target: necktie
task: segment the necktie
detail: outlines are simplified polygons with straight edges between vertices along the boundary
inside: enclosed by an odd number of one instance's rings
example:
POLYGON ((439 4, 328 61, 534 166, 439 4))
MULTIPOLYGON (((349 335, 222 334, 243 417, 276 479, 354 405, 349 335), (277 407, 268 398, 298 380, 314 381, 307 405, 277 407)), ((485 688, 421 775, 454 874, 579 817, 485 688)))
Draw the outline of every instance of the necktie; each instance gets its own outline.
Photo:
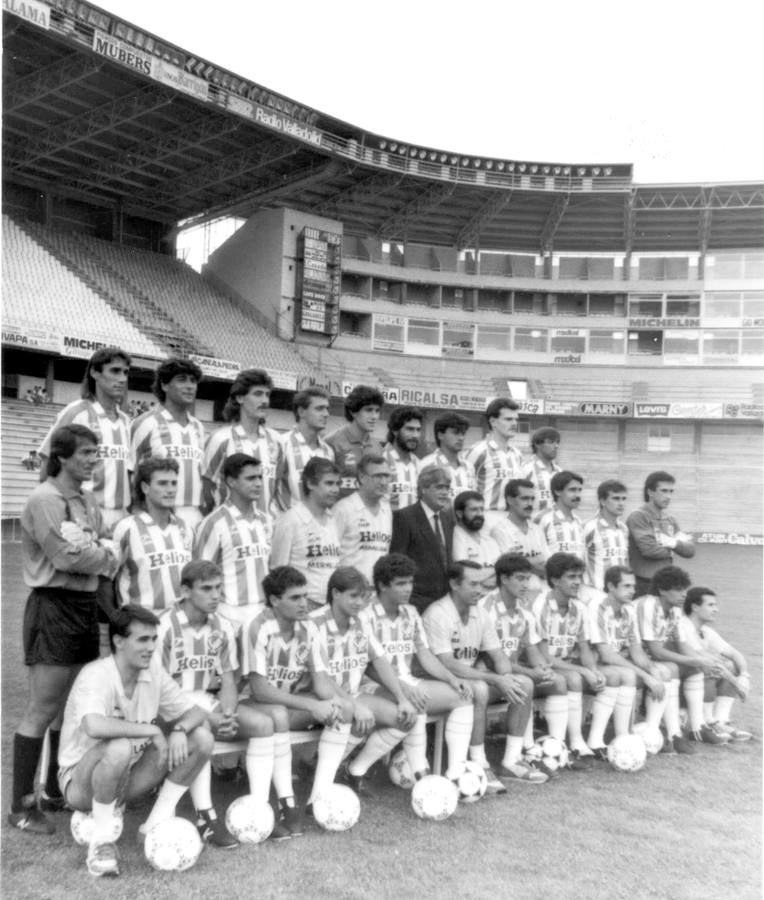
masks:
POLYGON ((440 514, 437 512, 433 514, 434 530, 438 544, 441 561, 445 570, 448 566, 446 547, 440 520, 440 514))

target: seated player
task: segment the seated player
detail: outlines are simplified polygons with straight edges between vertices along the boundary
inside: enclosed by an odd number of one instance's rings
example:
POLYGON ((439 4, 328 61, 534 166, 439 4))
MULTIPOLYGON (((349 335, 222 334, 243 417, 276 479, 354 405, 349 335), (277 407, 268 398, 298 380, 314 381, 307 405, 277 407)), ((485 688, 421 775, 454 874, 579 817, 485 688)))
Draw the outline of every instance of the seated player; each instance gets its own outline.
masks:
MULTIPOLYGON (((718 602, 715 592, 705 587, 692 587, 688 591, 683 604, 684 614, 678 621, 678 646, 681 653, 703 655, 719 666, 720 676, 706 676, 704 699, 705 724, 716 734, 727 735, 731 742, 743 742, 751 740, 752 734, 734 727, 730 721, 733 704, 737 698, 745 701, 750 689, 750 677, 746 661, 740 652, 721 637, 711 626, 718 614, 718 602)), ((706 740, 707 729, 700 734, 692 733, 693 740, 706 740)))
MULTIPOLYGON (((374 586, 377 594, 360 614, 359 619, 369 627, 382 646, 400 681, 403 691, 418 713, 415 724, 402 739, 408 758, 415 757, 410 767, 416 778, 430 772, 426 756, 426 719, 428 715, 448 713, 445 725, 445 740, 448 751, 448 766, 445 777, 455 778, 459 775, 467 758, 473 721, 472 692, 467 682, 451 674, 429 648, 421 618, 415 607, 408 603, 413 590, 414 562, 402 554, 390 554, 381 557, 374 566, 374 586), (418 678, 412 672, 412 662, 426 677, 418 678)), ((361 689, 370 692, 369 683, 361 689)))
POLYGON ((222 823, 216 819, 209 797, 209 779, 202 774, 213 750, 213 738, 206 724, 206 715, 164 670, 156 653, 158 620, 152 611, 130 603, 114 613, 108 630, 113 654, 85 665, 75 680, 65 708, 59 755, 59 783, 66 801, 74 810, 92 811, 93 829, 87 855, 88 872, 95 876, 120 874, 116 846, 107 838, 117 807, 146 795, 161 782, 161 787, 149 816, 140 830, 143 835, 156 825, 174 816, 177 803, 189 788, 199 818, 205 822, 200 831, 223 832, 222 823))
MULTIPOLYGON (((493 622, 503 651, 510 660, 513 672, 526 676, 533 682, 533 698, 545 698, 543 709, 549 735, 565 743, 568 712, 567 689, 564 676, 554 671, 538 650, 540 641, 534 616, 526 607, 533 570, 530 560, 522 555, 502 554, 495 563, 497 587, 480 600, 479 604, 487 613, 493 622)), ((533 721, 530 717, 523 740, 525 750, 533 745, 533 721)), ((552 773, 541 767, 551 777, 552 773)))
POLYGON ((648 658, 671 667, 672 677, 667 686, 664 720, 669 741, 677 753, 691 754, 695 750, 682 733, 679 716, 680 678, 686 704, 691 732, 699 733, 704 741, 711 744, 726 744, 728 740, 705 725, 703 709, 704 675, 718 677, 720 670, 716 663, 697 653, 680 653, 678 645, 678 623, 690 580, 687 572, 677 566, 666 566, 654 573, 650 583, 649 593, 639 596, 636 602, 639 631, 648 658))
POLYGON ((299 816, 296 809, 292 781, 292 754, 289 732, 324 725, 318 747, 318 761, 309 802, 333 782, 346 749, 352 716, 352 706, 338 698, 328 672, 317 629, 308 616, 310 607, 305 576, 294 567, 282 566, 270 571, 263 581, 266 608, 254 618, 242 636, 243 648, 242 671, 249 676, 251 696, 261 709, 270 716, 274 727, 273 783, 279 800, 280 823, 295 836, 302 834, 299 816))
POLYGON ((598 702, 593 709, 588 745, 599 759, 606 760, 604 733, 612 713, 616 737, 629 732, 637 685, 647 688, 646 706, 646 722, 649 728, 658 729, 665 711, 667 683, 672 679, 672 667, 652 661, 642 648, 633 600, 636 588, 635 574, 625 566, 616 565, 608 568, 603 575, 607 594, 606 598, 589 606, 589 639, 600 660, 599 667, 609 681, 606 686, 598 695, 598 702), (614 675, 620 675, 619 683, 615 684, 614 675))
POLYGON ((468 681, 473 692, 474 718, 469 751, 470 759, 484 768, 490 793, 506 793, 506 788, 491 768, 485 754, 485 739, 487 708, 490 703, 508 702, 505 724, 507 737, 504 755, 497 774, 502 778, 527 783, 542 783, 548 780, 546 774, 533 769, 522 760, 523 739, 531 712, 533 683, 527 676, 513 673, 510 660, 503 652, 494 626, 486 611, 478 605, 483 593, 483 569, 479 564, 460 560, 449 567, 449 594, 428 606, 423 615, 426 636, 433 652, 455 678, 468 681), (476 663, 481 652, 490 666, 489 670, 476 669, 476 663))
POLYGON ((584 568, 583 560, 569 553, 553 553, 546 562, 547 583, 551 590, 538 596, 532 605, 541 641, 539 648, 543 659, 558 673, 564 676, 567 687, 568 719, 567 730, 572 768, 584 770, 590 767, 593 753, 584 740, 582 730, 583 692, 598 694, 605 688, 608 679, 597 669, 597 660, 589 642, 585 606, 578 599, 584 568))
MULTIPOLYGON (((216 564, 203 560, 195 560, 184 566, 181 575, 181 601, 161 616, 158 639, 158 650, 164 668, 207 714, 207 721, 216 738, 223 741, 247 739, 245 763, 250 794, 263 804, 268 802, 273 766, 274 745, 272 720, 249 699, 239 700, 236 676, 238 661, 234 625, 217 613, 222 594, 222 572, 216 564)), ((218 845, 221 836, 213 833, 208 840, 218 845)), ((277 825, 284 833, 277 836, 290 837, 291 833, 277 825)), ((204 770, 209 778, 211 774, 208 764, 204 770)))

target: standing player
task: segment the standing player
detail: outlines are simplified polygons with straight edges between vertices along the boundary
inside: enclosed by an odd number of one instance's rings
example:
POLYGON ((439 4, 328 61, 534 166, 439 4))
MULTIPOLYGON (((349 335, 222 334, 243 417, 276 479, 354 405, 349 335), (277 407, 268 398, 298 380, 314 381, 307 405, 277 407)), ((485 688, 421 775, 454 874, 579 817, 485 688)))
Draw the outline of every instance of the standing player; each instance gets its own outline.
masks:
POLYGON ((296 421, 296 426, 282 437, 282 451, 279 469, 276 476, 275 501, 278 510, 285 511, 295 506, 302 500, 301 485, 303 471, 310 458, 317 457, 334 462, 334 452, 322 436, 327 426, 329 418, 329 394, 321 388, 310 387, 295 394, 293 401, 293 409, 296 421))
POLYGON ((388 421, 387 443, 383 452, 389 466, 392 478, 390 499, 391 507, 394 512, 416 502, 416 493, 417 479, 422 466, 415 452, 420 446, 424 416, 421 410, 415 407, 403 406, 393 410, 388 421))
POLYGON ((455 560, 469 560, 477 562, 484 567, 485 573, 484 586, 489 589, 495 586, 494 564, 499 555, 498 545, 489 534, 485 526, 484 503, 482 495, 476 491, 469 490, 459 493, 454 501, 454 514, 456 522, 453 533, 451 558, 455 560))
POLYGON ((380 391, 376 388, 363 385, 356 385, 345 399, 344 412, 348 424, 341 427, 327 436, 326 441, 333 450, 335 461, 340 471, 340 499, 349 495, 356 489, 356 475, 361 458, 368 454, 378 455, 382 453, 382 444, 372 436, 379 419, 384 400, 380 391))
POLYGON ((358 463, 356 476, 358 484, 358 490, 336 503, 333 511, 341 547, 340 565, 356 567, 370 582, 375 561, 389 551, 392 535, 392 513, 387 496, 390 479, 389 467, 384 457, 378 454, 364 454, 358 463))
POLYGON ((637 585, 637 597, 648 592, 651 578, 660 569, 672 563, 674 553, 685 558, 692 558, 695 553, 695 547, 691 536, 682 532, 676 519, 666 512, 672 500, 676 478, 666 472, 658 471, 647 475, 644 486, 644 505, 630 514, 626 521, 629 532, 629 554, 630 564, 636 575, 637 585))
POLYGON ((468 681, 473 692, 474 720, 469 752, 470 759, 484 768, 488 782, 488 791, 492 793, 506 793, 506 788, 491 769, 485 754, 485 735, 488 704, 507 701, 508 707, 505 722, 507 736, 504 756, 498 773, 501 778, 528 783, 542 783, 548 780, 546 774, 533 769, 522 760, 523 739, 531 712, 533 684, 527 676, 514 674, 509 659, 503 652, 494 626, 488 614, 478 603, 483 594, 482 569, 478 564, 465 561, 454 563, 449 570, 450 593, 429 606, 422 617, 428 641, 434 654, 457 679, 468 681), (491 670, 476 669, 477 658, 482 652, 491 670))
POLYGON ((531 437, 531 444, 533 456, 522 468, 521 477, 531 481, 536 491, 538 502, 538 518, 553 506, 554 498, 551 489, 551 480, 554 475, 562 471, 560 466, 555 463, 560 445, 560 432, 553 427, 545 426, 534 431, 531 437))
POLYGON ((533 521, 535 490, 531 481, 524 479, 510 479, 505 488, 505 500, 507 511, 496 523, 491 532, 491 536, 498 546, 500 554, 520 555, 528 559, 532 569, 528 592, 527 601, 529 605, 544 588, 546 581, 545 565, 548 555, 547 544, 540 526, 533 521))
POLYGON ((607 569, 613 566, 628 567, 628 529, 622 519, 627 497, 627 487, 618 480, 606 480, 597 487, 599 514, 584 525, 584 537, 586 570, 585 572, 585 584, 600 591, 606 590, 604 576, 607 569))
POLYGON ((150 610, 129 604, 116 612, 109 626, 112 654, 85 666, 75 681, 65 709, 61 744, 59 782, 67 803, 75 810, 92 811, 93 831, 87 854, 87 870, 94 876, 119 876, 117 849, 107 836, 118 807, 144 796, 162 782, 149 817, 139 830, 144 836, 151 828, 173 817, 180 798, 189 790, 200 819, 220 826, 209 799, 209 787, 200 776, 212 753, 213 739, 206 725, 205 714, 162 668, 160 660, 155 654, 158 620, 150 610))
MULTIPOLYGON (((311 617, 318 630, 326 657, 329 675, 335 681, 335 690, 340 698, 352 705, 352 723, 349 747, 365 741, 364 745, 344 770, 345 779, 358 795, 370 799, 375 798, 365 782, 365 776, 372 764, 391 751, 404 739, 416 720, 416 709, 409 700, 380 643, 367 623, 359 619, 359 614, 367 603, 368 583, 359 571, 350 567, 339 567, 332 575, 328 584, 326 606, 312 613, 311 617), (361 679, 369 667, 382 689, 378 692, 361 692, 361 679)), ((404 748, 413 771, 418 757, 404 741, 404 748)))
POLYGON ((457 413, 446 413, 435 420, 433 426, 437 449, 422 459, 420 464, 422 468, 432 464, 447 468, 451 476, 451 496, 452 502, 460 492, 474 491, 476 487, 476 478, 473 466, 467 460, 463 450, 465 437, 470 422, 463 416, 457 413))
MULTIPOLYGON (((223 741, 247 740, 245 763, 250 792, 260 804, 268 802, 273 766, 274 745, 272 720, 249 699, 240 701, 235 674, 239 666, 235 635, 232 627, 217 611, 222 593, 222 574, 219 566, 204 560, 195 560, 184 566, 181 576, 181 600, 160 618, 157 647, 163 667, 177 683, 207 714, 207 722, 216 738, 223 741)), ((197 823, 207 840, 218 846, 227 847, 237 844, 222 824, 213 819, 211 823, 201 818, 197 823)), ((209 786, 211 767, 208 761, 197 778, 207 777, 209 786)))
POLYGON ((271 512, 271 501, 274 495, 276 475, 282 451, 278 433, 265 425, 265 417, 269 408, 273 385, 271 377, 261 369, 248 369, 240 372, 231 386, 229 396, 223 412, 224 418, 231 423, 218 429, 208 439, 204 454, 203 468, 206 508, 210 509, 227 499, 227 489, 222 471, 224 459, 235 454, 242 453, 259 460, 262 467, 262 488, 256 502, 257 508, 264 512, 271 512))
POLYGON ((273 525, 270 515, 257 508, 257 502, 262 493, 263 480, 262 469, 259 459, 243 453, 234 453, 223 461, 221 470, 227 498, 222 505, 204 519, 197 530, 194 545, 194 558, 209 560, 221 567, 224 580, 223 600, 220 604, 220 614, 236 624, 236 632, 260 610, 264 601, 261 591, 261 585, 266 573, 272 546, 273 525))
POLYGON ((554 671, 564 676, 567 687, 568 709, 568 740, 574 768, 589 769, 593 753, 584 740, 582 732, 583 689, 596 695, 604 689, 607 683, 606 677, 597 669, 597 661, 588 639, 588 624, 585 606, 578 599, 584 568, 583 561, 570 553, 554 553, 546 562, 547 582, 551 590, 538 596, 532 606, 541 639, 540 650, 544 659, 554 671))
POLYGON ((119 566, 116 582, 117 596, 121 604, 136 603, 158 612, 168 608, 180 599, 180 574, 183 567, 191 558, 192 533, 183 521, 173 514, 177 492, 179 465, 176 459, 147 457, 139 461, 134 478, 134 513, 118 523, 114 533, 114 540, 119 566))
POLYGON ((398 677, 404 692, 418 713, 416 722, 403 740, 414 776, 430 773, 426 755, 426 715, 449 713, 445 725, 445 740, 448 751, 448 766, 445 777, 455 778, 460 774, 467 759, 473 722, 472 692, 467 682, 451 674, 429 648, 422 621, 415 607, 408 603, 412 593, 415 564, 403 554, 390 554, 380 558, 375 564, 373 574, 376 597, 361 612, 359 618, 366 623, 382 646, 398 677), (417 678, 411 673, 414 660, 425 677, 417 678))
POLYGON ((586 557, 583 532, 584 528, 582 521, 575 511, 580 507, 584 479, 578 474, 568 471, 562 471, 552 477, 551 488, 555 503, 538 521, 547 544, 549 554, 560 553, 572 554, 582 560, 586 557))
MULTIPOLYGON (((114 577, 117 561, 108 546, 99 542, 105 531, 95 497, 81 486, 92 478, 98 456, 98 440, 95 434, 83 425, 74 424, 57 429, 50 440, 46 480, 32 491, 21 515, 23 576, 30 593, 25 607, 23 627, 24 661, 29 668, 29 694, 24 714, 14 734, 12 799, 8 820, 12 826, 31 833, 53 834, 55 825, 35 803, 34 781, 46 731, 63 711, 69 688, 80 666, 98 657, 99 639, 95 594, 99 576, 114 577)), ((62 809, 63 803, 56 778, 60 728, 50 728, 50 761, 42 804, 49 810, 62 809)))
POLYGON ((170 358, 158 367, 152 390, 162 406, 157 409, 145 413, 133 422, 131 439, 134 458, 138 462, 145 456, 173 459, 179 462, 178 495, 176 501, 175 513, 192 532, 201 519, 202 489, 202 466, 205 437, 202 423, 191 414, 196 398, 198 385, 202 378, 201 368, 189 359, 170 358))
POLYGON ((505 498, 505 486, 510 479, 520 477, 522 465, 521 452, 510 443, 517 434, 518 424, 518 404, 507 398, 497 398, 488 405, 485 413, 488 429, 487 437, 473 445, 468 452, 467 460, 474 468, 476 479, 476 488, 484 497, 487 521, 490 528, 494 526, 506 509, 505 498))
POLYGON ((339 471, 332 461, 319 457, 312 457, 302 471, 301 482, 304 499, 281 516, 276 523, 273 534, 270 567, 289 565, 299 570, 307 580, 307 594, 313 609, 326 603, 326 590, 330 575, 339 564, 341 556, 340 538, 332 511, 339 495, 339 471))
POLYGON ((293 567, 283 566, 270 571, 262 583, 267 607, 251 621, 245 634, 242 664, 243 674, 248 674, 252 699, 272 718, 274 729, 273 783, 280 803, 280 823, 295 836, 302 833, 296 808, 292 783, 292 754, 289 733, 290 729, 304 729, 320 724, 324 726, 318 746, 318 760, 312 788, 311 800, 332 784, 346 750, 352 715, 351 705, 337 698, 333 682, 327 672, 326 661, 315 625, 308 617, 310 607, 305 576, 293 567))

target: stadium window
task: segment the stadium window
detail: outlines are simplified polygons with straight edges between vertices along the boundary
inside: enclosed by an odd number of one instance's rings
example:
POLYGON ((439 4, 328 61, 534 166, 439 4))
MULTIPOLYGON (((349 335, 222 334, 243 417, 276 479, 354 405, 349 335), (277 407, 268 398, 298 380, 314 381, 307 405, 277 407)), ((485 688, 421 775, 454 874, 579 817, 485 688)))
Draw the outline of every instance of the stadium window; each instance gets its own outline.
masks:
POLYGON ((665 279, 677 280, 688 279, 689 275, 689 258, 685 257, 669 257, 665 259, 664 272, 665 279))
POLYGON ((746 280, 758 279, 757 280, 764 279, 764 253, 744 253, 743 258, 744 271, 743 276, 746 280))
POLYGON ((624 348, 625 334, 623 330, 606 330, 591 330, 589 337, 589 349, 590 353, 617 355, 624 355, 624 348))
POLYGON ((554 309, 555 314, 559 316, 585 316, 587 312, 587 299, 585 294, 565 294, 552 295, 556 297, 554 309))
POLYGON ((739 253, 721 254, 717 253, 707 258, 706 263, 706 280, 742 279, 744 271, 743 255, 739 253))
POLYGON ((386 316, 374 316, 374 327, 373 348, 376 350, 383 350, 399 352, 403 352, 404 346, 404 320, 386 316))
POLYGON ((611 294, 589 294, 588 301, 588 315, 593 316, 615 316, 624 314, 624 299, 622 295, 618 296, 611 294))
POLYGON ((669 426, 663 425, 650 425, 648 429, 647 442, 647 452, 656 452, 667 453, 671 451, 671 431, 669 426))
POLYGON ((746 318, 755 318, 759 319, 764 318, 764 292, 756 291, 758 292, 747 292, 743 293, 743 316, 746 318))
POLYGON ((666 299, 666 316, 674 318, 689 317, 697 318, 700 314, 700 300, 698 296, 694 295, 690 296, 669 295, 666 299))
POLYGON ((662 355, 663 331, 628 331, 627 351, 628 355, 662 355))
POLYGON ((638 276, 640 280, 663 280, 665 276, 665 272, 664 261, 662 257, 644 257, 639 259, 638 264, 638 276))
POLYGON ((741 294, 738 292, 709 292, 704 295, 703 306, 703 310, 704 318, 723 319, 733 319, 738 320, 741 316, 741 294))
POLYGON ((630 298, 629 305, 629 317, 662 317, 663 313, 663 298, 661 294, 652 294, 650 295, 639 295, 630 298))
POLYGON ((480 324, 477 331, 476 346, 479 351, 491 351, 503 354, 507 353, 510 349, 510 328, 503 326, 486 325, 480 324))
POLYGON ((545 329, 515 328, 514 349, 517 351, 525 351, 541 353, 547 352, 548 331, 545 329))
POLYGON ((585 257, 561 257, 559 260, 559 279, 586 279, 588 275, 587 261, 585 257))
POLYGON ((420 344, 430 346, 440 346, 440 322, 433 320, 408 319, 407 342, 410 344, 420 344))
POLYGON ((695 330, 668 330, 664 331, 663 350, 664 356, 675 356, 690 357, 694 358, 698 356, 699 348, 699 332, 695 330))
POLYGON ((554 353, 575 353, 580 354, 585 352, 585 332, 581 329, 560 329, 556 334, 553 330, 551 340, 551 351, 554 353), (559 331, 570 332, 561 335, 559 331))
POLYGON ((741 333, 741 355, 748 356, 764 357, 764 330, 761 329, 745 330, 741 333))
POLYGON ((740 331, 728 329, 716 331, 704 331, 702 348, 704 360, 711 358, 723 357, 727 361, 731 362, 739 357, 740 331))

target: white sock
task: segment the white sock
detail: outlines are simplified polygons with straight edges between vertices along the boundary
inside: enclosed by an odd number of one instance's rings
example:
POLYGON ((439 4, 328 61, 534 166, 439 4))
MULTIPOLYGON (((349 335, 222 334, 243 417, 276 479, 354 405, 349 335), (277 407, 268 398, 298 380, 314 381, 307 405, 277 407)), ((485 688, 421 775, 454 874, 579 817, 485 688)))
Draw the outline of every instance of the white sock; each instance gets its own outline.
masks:
POLYGON ((274 769, 274 735, 262 737, 253 737, 248 740, 246 752, 245 763, 249 784, 250 794, 255 797, 258 802, 267 803, 269 798, 270 786, 274 769))
POLYGON ((704 722, 709 723, 714 722, 714 701, 709 702, 704 702, 703 707, 703 712, 704 722))
POLYGON ((729 723, 735 698, 731 696, 723 695, 716 698, 713 708, 713 721, 724 723, 729 723))
POLYGON ((353 734, 352 729, 348 736, 347 744, 343 756, 343 760, 348 758, 355 749, 357 747, 364 742, 365 738, 366 737, 353 734))
POLYGON ((274 732, 273 767, 272 778, 277 797, 281 799, 293 797, 292 772, 292 752, 289 732, 274 732))
POLYGON ((686 677, 683 682, 683 687, 689 720, 690 729, 694 732, 699 731, 704 722, 703 704, 704 690, 704 677, 702 673, 699 673, 686 677))
POLYGON ((502 764, 505 768, 509 768, 515 765, 521 758, 523 746, 523 736, 517 736, 507 735, 504 755, 502 760, 502 764))
POLYGON ((147 833, 151 828, 160 823, 174 817, 177 804, 188 789, 185 785, 177 784, 166 777, 161 787, 159 793, 149 816, 142 828, 143 832, 147 833))
POLYGON ((95 800, 92 801, 92 812, 93 826, 92 830, 91 843, 97 844, 103 841, 108 834, 110 829, 116 806, 116 799, 107 803, 102 803, 95 800))
MULTIPOLYGON (((652 729, 658 729, 662 718, 663 718, 666 705, 666 694, 665 692, 662 700, 657 700, 649 691, 646 696, 646 717, 645 721, 647 726, 652 729)), ((666 692, 669 686, 665 685, 666 692)))
MULTIPOLYGON (((407 732, 398 729, 385 727, 375 730, 369 737, 361 750, 348 766, 349 773, 354 776, 364 776, 368 770, 375 762, 394 749, 406 736, 407 732)), ((411 761, 409 757, 409 765, 411 761)))
POLYGON ((666 700, 664 712, 664 719, 669 739, 681 734, 681 730, 679 718, 679 679, 672 678, 666 685, 666 700))
POLYGON ((473 745, 469 747, 469 756, 470 760, 478 764, 484 768, 489 768, 489 764, 485 754, 485 748, 483 743, 479 745, 473 745))
POLYGON ((204 810, 208 810, 212 808, 211 792, 211 763, 208 761, 201 769, 189 787, 189 792, 196 811, 204 810))
POLYGON ((415 723, 411 730, 405 734, 402 742, 411 771, 415 773, 430 769, 426 754, 427 745, 426 724, 427 714, 422 714, 417 716, 415 723))
POLYGON ((570 749, 579 751, 588 752, 588 748, 584 740, 581 729, 582 723, 582 693, 578 691, 569 691, 567 695, 568 715, 567 732, 569 740, 568 745, 570 749))
POLYGON ((318 746, 318 760, 309 802, 310 802, 333 783, 344 753, 350 729, 350 723, 341 723, 331 726, 324 726, 318 746))
POLYGON ((445 741, 448 752, 448 768, 446 772, 446 777, 452 778, 457 776, 462 770, 469 751, 469 741, 472 733, 474 709, 472 704, 456 707, 448 716, 445 726, 445 741))
POLYGON ((565 743, 568 718, 568 706, 567 695, 563 694, 555 694, 546 697, 544 705, 544 713, 547 723, 547 727, 549 735, 565 743))
POLYGON ((617 702, 619 687, 607 686, 595 695, 592 711, 592 718, 588 738, 588 747, 593 748, 599 748, 604 746, 604 733, 617 702))
POLYGON ((533 733, 533 715, 531 714, 528 719, 522 739, 522 745, 523 749, 527 749, 533 746, 534 742, 533 733))
POLYGON ((632 685, 623 685, 618 688, 618 692, 613 717, 615 735, 618 736, 629 733, 632 719, 632 714, 636 693, 636 687, 632 685))

